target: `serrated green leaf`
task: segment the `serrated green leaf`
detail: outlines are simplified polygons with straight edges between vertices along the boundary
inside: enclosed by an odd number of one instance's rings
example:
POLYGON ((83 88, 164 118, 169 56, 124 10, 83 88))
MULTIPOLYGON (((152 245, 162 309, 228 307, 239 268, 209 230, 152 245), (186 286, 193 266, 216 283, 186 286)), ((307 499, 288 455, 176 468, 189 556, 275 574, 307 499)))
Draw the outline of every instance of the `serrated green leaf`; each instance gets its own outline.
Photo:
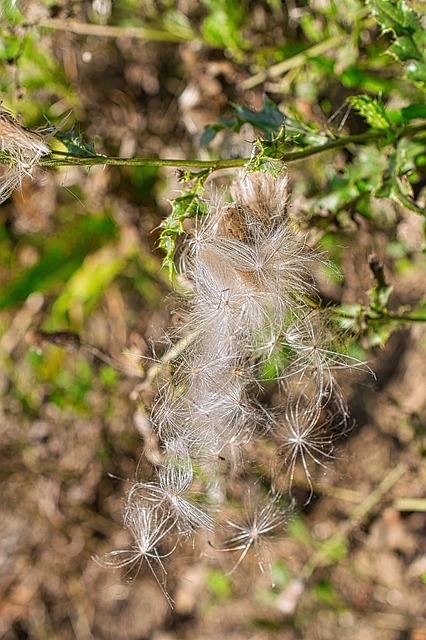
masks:
POLYGON ((348 101, 356 111, 362 115, 370 127, 376 129, 391 129, 391 123, 388 118, 384 106, 382 102, 366 95, 349 96, 348 101))
POLYGON ((404 62, 410 60, 417 60, 421 59, 422 55, 417 46, 415 42, 411 36, 401 35, 403 36, 398 37, 397 41, 391 45, 390 49, 400 61, 404 62))
POLYGON ((395 39, 389 50, 399 61, 404 62, 413 61, 408 70, 406 77, 421 88, 426 89, 426 31, 422 21, 422 16, 409 7, 405 0, 398 0, 394 3, 390 0, 369 0, 368 4, 371 8, 373 14, 384 32, 392 32, 395 39))
POLYGON ((382 28, 387 30, 392 29, 398 34, 405 30, 414 32, 418 29, 420 22, 420 18, 416 12, 409 7, 404 0, 398 0, 394 2, 390 0, 369 0, 368 4, 371 8, 373 14, 382 28))
POLYGON ((57 131, 54 137, 64 145, 69 153, 75 156, 86 157, 95 157, 98 155, 95 151, 93 143, 88 143, 83 140, 82 136, 74 131, 65 132, 61 131, 57 131))
POLYGON ((158 246, 166 253, 162 263, 168 270, 170 281, 172 278, 175 267, 174 264, 174 256, 177 237, 184 231, 183 220, 207 213, 207 206, 200 196, 201 187, 197 186, 189 192, 182 195, 171 201, 172 210, 171 213, 160 225, 163 230, 160 235, 158 246))
POLYGON ((282 161, 278 160, 259 154, 259 155, 253 157, 245 166, 247 171, 263 171, 270 174, 274 178, 278 177, 282 172, 285 165, 282 161))
POLYGON ((330 136, 318 130, 318 127, 309 123, 302 121, 298 115, 293 112, 293 115, 285 115, 285 135, 287 140, 291 138, 297 147, 304 148, 310 145, 317 145, 324 144, 330 141, 330 136))
POLYGON ((201 144, 207 144, 212 141, 218 132, 224 129, 228 129, 233 131, 238 132, 244 124, 248 123, 263 133, 269 141, 280 132, 284 122, 284 115, 275 104, 272 100, 265 96, 263 109, 260 111, 255 111, 241 105, 236 104, 232 105, 236 113, 236 117, 229 118, 221 117, 217 123, 206 126, 203 134, 201 138, 201 144))

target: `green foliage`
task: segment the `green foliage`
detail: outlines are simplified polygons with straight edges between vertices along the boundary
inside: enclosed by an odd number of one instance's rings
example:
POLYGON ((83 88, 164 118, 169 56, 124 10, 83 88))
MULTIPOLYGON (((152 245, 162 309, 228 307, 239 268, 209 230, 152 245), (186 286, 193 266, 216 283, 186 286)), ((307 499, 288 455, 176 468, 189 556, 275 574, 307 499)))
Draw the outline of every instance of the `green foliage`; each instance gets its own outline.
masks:
POLYGON ((187 219, 193 218, 207 213, 207 207, 201 196, 202 190, 202 184, 198 183, 195 187, 185 192, 180 196, 171 201, 172 209, 171 213, 161 224, 162 229, 158 245, 166 253, 162 263, 168 270, 170 279, 172 279, 175 266, 174 263, 174 257, 177 239, 184 231, 183 223, 187 219))
MULTIPOLYGON (((326 268, 333 285, 326 303, 315 302, 333 316, 330 325, 338 327, 337 355, 342 334, 349 354, 364 357, 365 350, 384 345, 392 332, 414 322, 426 322, 426 300, 404 307, 393 293, 398 274, 423 267, 422 257, 398 235, 401 221, 417 217, 425 222, 426 34, 421 17, 406 0, 354 0, 301 2, 290 18, 287 4, 272 0, 266 3, 204 0, 187 16, 170 0, 142 3, 138 0, 113 1, 108 27, 140 29, 146 42, 193 43, 190 54, 213 68, 213 81, 227 93, 212 108, 212 122, 201 136, 203 162, 187 165, 201 170, 180 173, 186 187, 170 202, 171 212, 160 224, 159 245, 170 280, 174 276, 176 248, 183 233, 208 211, 203 197, 205 180, 215 169, 244 167, 249 171, 263 170, 277 176, 288 164, 294 196, 289 216, 314 236, 331 259, 326 268), (366 255, 378 237, 385 259, 370 262, 370 278, 356 283, 360 289, 350 304, 340 304, 348 254, 358 242, 360 229, 366 255), (218 134, 239 133, 244 125, 254 128, 254 151, 251 157, 216 160, 217 146, 211 144, 218 134), (251 25, 256 8, 264 10, 269 29, 251 25), (257 103, 260 88, 267 92, 260 110, 249 107, 257 103), (226 100, 234 101, 229 116, 219 116, 226 100), (386 36, 378 37, 379 27, 386 36)), ((56 331, 70 326, 82 332, 103 306, 111 305, 120 333, 123 313, 117 298, 123 295, 126 314, 138 309, 131 331, 139 337, 148 315, 163 299, 166 277, 160 272, 160 260, 149 239, 149 230, 159 224, 158 210, 165 181, 160 167, 148 165, 152 158, 120 160, 120 164, 132 163, 132 167, 107 169, 107 187, 96 210, 98 182, 92 180, 93 194, 85 188, 88 172, 54 173, 59 194, 54 213, 41 231, 29 231, 21 221, 31 210, 31 197, 1 206, 0 249, 0 320, 3 335, 17 319, 25 322, 34 292, 43 294, 43 308, 29 320, 56 331), (64 182, 80 200, 66 192, 64 182)), ((64 111, 77 110, 81 131, 96 123, 92 91, 82 98, 77 91, 81 77, 70 79, 65 69, 74 68, 72 55, 64 61, 63 52, 45 46, 42 29, 28 21, 15 2, 4 2, 0 33, 0 99, 30 127, 39 127, 45 117, 56 123, 64 111)), ((92 417, 98 410, 97 390, 112 398, 123 372, 88 361, 82 352, 66 353, 49 342, 42 355, 28 347, 24 375, 16 371, 10 353, 2 354, 2 367, 9 372, 11 398, 31 417, 45 404, 92 417)), ((304 549, 307 569, 295 578, 310 584, 316 600, 337 611, 341 606, 332 582, 308 580, 316 569, 346 562, 349 545, 348 531, 320 541, 311 534, 302 516, 293 517, 287 534, 304 549)), ((71 54, 88 42, 96 42, 95 60, 84 81, 89 84, 106 47, 128 63, 126 71, 138 78, 140 49, 128 38, 108 39, 73 34, 78 46, 70 45, 71 54)), ((93 144, 74 130, 54 133, 62 148, 51 156, 68 164, 114 164, 114 159, 97 153, 93 144)), ((178 48, 158 75, 158 83, 170 93, 199 77, 189 67, 182 72, 178 48)), ((149 72, 147 86, 134 82, 127 96, 124 77, 111 89, 112 101, 125 121, 127 100, 140 106, 150 98, 149 72)), ((232 598, 232 581, 223 571, 208 570, 206 581, 212 605, 232 598)), ((177 140, 166 144, 159 118, 148 130, 156 145, 148 146, 148 154, 182 143, 182 154, 190 154, 188 140, 176 126, 177 140)), ((272 564, 272 579, 279 592, 291 585, 292 575, 284 562, 272 564)), ((264 377, 274 379, 290 355, 290 349, 273 355, 264 366, 264 377)), ((122 126, 133 142, 143 138, 146 114, 122 126)), ((103 27, 90 2, 73 4, 73 10, 86 12, 88 26, 103 27)), ((109 463, 108 447, 99 443, 99 460, 109 463)), ((121 144, 111 134, 113 154, 121 144)), ((47 0, 42 4, 54 12, 56 3, 47 0)), ((269 604, 278 597, 269 591, 269 604)), ((100 323, 101 334, 111 330, 100 323)), ((14 331, 21 337, 19 322, 14 331)))
POLYGON ((414 11, 405 0, 398 0, 394 2, 387 0, 369 0, 368 4, 381 27, 384 32, 391 32, 395 39, 389 50, 396 59, 404 63, 409 63, 406 67, 406 78, 415 83, 424 90, 426 89, 426 33, 425 26, 422 22, 422 16, 414 11))
MULTIPOLYGON (((239 132, 244 124, 252 126, 257 137, 252 157, 246 159, 246 169, 279 174, 286 163, 304 159, 311 163, 311 180, 294 188, 303 191, 303 204, 298 216, 305 225, 315 226, 336 245, 336 228, 349 227, 356 214, 377 227, 393 224, 382 214, 382 203, 392 202, 424 217, 425 207, 421 189, 426 161, 424 144, 426 113, 424 101, 425 79, 425 33, 421 16, 403 0, 371 0, 368 4, 371 14, 359 0, 346 0, 340 4, 315 2, 301 9, 299 32, 285 24, 285 12, 274 7, 275 16, 281 16, 285 37, 280 43, 269 41, 263 49, 256 46, 256 34, 251 30, 246 5, 232 0, 204 1, 197 16, 186 15, 166 2, 143 6, 129 0, 113 9, 110 22, 118 28, 130 25, 146 29, 146 37, 168 41, 198 41, 202 47, 220 49, 248 72, 251 87, 269 78, 274 100, 266 95, 260 111, 241 104, 233 104, 233 114, 206 127, 201 139, 203 146, 211 143, 220 131, 239 132), (347 105, 362 123, 361 134, 337 130, 313 115, 336 116, 328 96, 333 91, 343 93, 350 89, 347 105), (370 37, 374 30, 371 13, 384 33, 389 33, 392 41, 370 37), (280 92, 287 97, 284 106, 275 103, 280 92), (391 74, 385 48, 393 55, 391 74), (401 78, 402 72, 412 85, 401 78)), ((79 220, 72 232, 64 228, 47 247, 34 236, 31 240, 39 250, 38 262, 28 268, 14 268, 14 256, 6 250, 4 258, 15 272, 1 286, 1 308, 7 308, 24 301, 33 290, 58 295, 51 309, 57 322, 66 319, 70 307, 79 302, 88 314, 106 287, 135 260, 134 248, 124 255, 114 249, 114 230, 89 230, 94 218, 90 215, 86 224, 79 220)), ((42 113, 50 115, 50 104, 65 98, 69 105, 79 102, 54 54, 41 45, 36 28, 29 28, 15 3, 4 4, 0 43, 1 92, 9 96, 25 88, 19 105, 26 124, 39 123, 42 113)), ((187 188, 171 202, 171 213, 162 223, 158 245, 165 253, 164 262, 170 278, 173 274, 176 243, 185 229, 184 220, 206 214, 203 189, 205 179, 221 162, 212 160, 210 168, 181 174, 187 188)), ((381 344, 398 323, 389 317, 383 290, 375 288, 369 307, 357 305, 342 310, 342 318, 360 336, 370 333, 369 344, 381 344)), ((67 152, 53 151, 53 157, 86 160, 98 157, 93 144, 73 130, 54 133, 67 152)), ((147 183, 145 169, 134 167, 130 176, 136 200, 143 202, 159 181, 156 167, 147 183)), ((150 268, 143 276, 133 277, 134 286, 147 292, 147 298, 153 299, 150 268)), ((11 240, 4 238, 2 245, 5 249, 11 240)))
POLYGON ((371 128, 376 129, 391 129, 391 124, 386 113, 384 104, 379 100, 373 99, 366 95, 360 95, 358 96, 353 96, 348 98, 348 102, 361 114, 371 128))
POLYGON ((227 49, 239 57, 240 52, 248 48, 248 44, 243 37, 241 33, 241 29, 247 18, 247 7, 244 6, 245 2, 240 2, 236 0, 203 0, 203 4, 208 9, 209 14, 204 20, 201 27, 201 32, 204 38, 210 45, 223 49, 227 49))
POLYGON ((73 130, 67 132, 59 131, 55 132, 55 138, 63 144, 69 154, 84 157, 95 157, 98 155, 95 151, 93 143, 89 143, 84 141, 82 136, 73 130))
MULTIPOLYGON (((117 229, 109 217, 87 216, 74 221, 73 226, 65 226, 59 234, 46 245, 44 236, 32 236, 31 241, 32 246, 39 246, 40 256, 34 265, 23 269, 11 262, 13 275, 9 281, 3 282, 0 288, 0 309, 4 309, 22 302, 32 293, 36 291, 47 293, 53 292, 59 286, 70 279, 81 267, 89 253, 114 239, 117 229)), ((11 256, 12 262, 15 257, 11 256)))
POLYGON ((24 17, 17 6, 15 2, 10 1, 6 0, 2 0, 1 9, 2 14, 1 17, 4 24, 17 25, 24 23, 24 17))
POLYGON ((264 97, 264 108, 260 111, 254 111, 240 105, 234 105, 235 116, 231 118, 220 118, 216 124, 206 126, 200 141, 202 145, 210 143, 219 131, 226 129, 236 132, 238 132, 244 124, 249 123, 265 136, 265 138, 270 140, 278 134, 284 123, 284 116, 272 100, 267 96, 264 97))
POLYGON ((214 601, 220 601, 227 600, 231 597, 232 593, 232 584, 229 575, 218 570, 211 569, 208 573, 206 577, 206 583, 209 590, 214 601))
POLYGON ((120 251, 115 245, 102 247, 104 248, 85 257, 84 261, 68 279, 52 307, 52 320, 55 326, 62 326, 66 321, 68 311, 76 305, 83 308, 85 317, 87 317, 97 301, 104 293, 108 286, 125 268, 129 259, 136 253, 136 247, 128 246, 125 252, 120 251))

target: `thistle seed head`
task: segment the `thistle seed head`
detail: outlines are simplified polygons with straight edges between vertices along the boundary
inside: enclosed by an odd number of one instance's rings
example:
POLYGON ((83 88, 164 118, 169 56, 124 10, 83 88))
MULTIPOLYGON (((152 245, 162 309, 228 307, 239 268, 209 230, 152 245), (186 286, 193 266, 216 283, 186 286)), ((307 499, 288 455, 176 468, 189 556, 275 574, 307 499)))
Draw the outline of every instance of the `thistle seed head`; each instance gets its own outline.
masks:
POLYGON ((0 180, 0 204, 6 200, 16 188, 21 188, 22 180, 25 176, 31 176, 31 170, 33 166, 37 164, 41 157, 50 153, 50 150, 41 135, 22 126, 16 121, 10 113, 0 108, 0 152, 10 164, 10 168, 6 171, 0 180))

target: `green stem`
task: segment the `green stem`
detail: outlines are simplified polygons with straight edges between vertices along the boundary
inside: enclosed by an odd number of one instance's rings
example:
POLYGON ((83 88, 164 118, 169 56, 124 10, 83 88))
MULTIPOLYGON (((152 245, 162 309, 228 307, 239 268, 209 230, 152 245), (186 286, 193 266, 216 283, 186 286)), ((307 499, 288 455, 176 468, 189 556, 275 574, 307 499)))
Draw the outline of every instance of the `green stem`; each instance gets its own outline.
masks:
POLYGON ((389 320, 397 322, 426 322, 426 315, 399 314, 388 312, 375 316, 370 315, 366 309, 358 314, 345 313, 337 308, 333 309, 333 313, 340 318, 343 318, 353 320, 361 319, 367 322, 370 321, 389 321, 389 320))
MULTIPOLYGON (((205 161, 197 160, 167 159, 155 158, 122 158, 103 156, 86 157, 76 156, 69 154, 64 154, 63 157, 57 158, 52 157, 42 158, 39 162, 40 165, 49 167, 60 166, 87 166, 100 165, 129 166, 186 167, 211 169, 213 170, 227 168, 240 167, 248 162, 249 158, 222 160, 205 161)), ((54 150, 51 154, 57 154, 54 150)))
POLYGON ((379 316, 381 317, 375 318, 368 315, 365 316, 367 320, 387 320, 387 319, 399 322, 426 322, 426 315, 421 316, 411 315, 409 314, 405 315, 401 315, 389 313, 379 316))
POLYGON ((98 37, 117 38, 126 38, 139 39, 149 41, 175 43, 200 41, 196 34, 190 30, 186 33, 181 32, 174 33, 170 31, 154 29, 141 26, 136 27, 126 26, 100 25, 58 20, 53 19, 35 26, 41 28, 64 31, 80 35, 89 35, 98 37))
MULTIPOLYGON (((345 147, 351 144, 360 144, 375 140, 385 139, 389 134, 389 130, 382 130, 380 131, 373 131, 360 134, 355 134, 333 140, 322 145, 311 146, 301 151, 291 152, 283 155, 282 160, 286 162, 290 162, 302 159, 327 151, 345 147)), ((397 139, 415 136, 417 133, 426 132, 426 123, 416 125, 409 125, 401 129, 397 139)))
POLYGON ((307 59, 321 55, 332 48, 336 48, 341 45, 344 41, 348 39, 348 35, 345 33, 327 39, 315 44, 301 52, 285 60, 270 66, 268 70, 263 70, 242 82, 242 88, 245 90, 251 89, 257 86, 267 80, 275 78, 290 70, 303 65, 307 59))
MULTIPOLYGON (((48 167, 59 166, 84 166, 103 165, 126 166, 156 166, 206 168, 214 170, 241 167, 248 163, 251 158, 244 158, 206 161, 198 160, 167 159, 153 158, 122 158, 102 156, 88 157, 75 156, 70 154, 64 154, 63 157, 51 157, 43 158, 39 161, 39 165, 48 167)), ((389 130, 383 130, 351 135, 333 140, 321 145, 312 146, 302 150, 282 154, 277 160, 289 163, 304 159, 320 153, 345 147, 352 144, 361 144, 376 140, 385 139, 389 134, 389 130)), ((401 129, 398 133, 398 138, 412 137, 419 133, 426 132, 426 123, 417 125, 409 125, 401 129)), ((63 155, 59 152, 53 151, 52 155, 63 155)), ((0 158, 0 162, 5 162, 0 158)))

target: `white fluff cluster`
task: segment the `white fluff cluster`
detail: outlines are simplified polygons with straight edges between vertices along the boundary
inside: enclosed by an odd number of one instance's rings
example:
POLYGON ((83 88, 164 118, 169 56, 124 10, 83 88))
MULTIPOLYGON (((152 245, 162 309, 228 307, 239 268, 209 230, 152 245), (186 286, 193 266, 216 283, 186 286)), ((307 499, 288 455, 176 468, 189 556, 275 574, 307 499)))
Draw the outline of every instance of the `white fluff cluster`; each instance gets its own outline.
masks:
POLYGON ((20 188, 24 177, 31 176, 31 170, 34 165, 37 164, 41 157, 50 153, 50 150, 41 135, 22 126, 14 119, 12 115, 0 108, 0 150, 4 155, 10 166, 6 170, 0 177, 0 204, 6 200, 12 193, 15 189, 20 188))
MULTIPOLYGON (((347 364, 347 360, 334 350, 332 333, 321 312, 312 310, 309 303, 316 295, 314 276, 322 261, 321 255, 310 249, 294 228, 287 215, 287 173, 274 178, 265 172, 241 173, 231 185, 232 203, 216 207, 192 239, 185 260, 185 275, 192 284, 188 321, 182 331, 194 336, 175 362, 172 375, 158 393, 151 415, 152 426, 160 441, 164 455, 155 482, 137 482, 130 491, 125 509, 125 522, 131 521, 131 534, 138 535, 140 527, 133 522, 139 509, 146 527, 150 525, 146 512, 152 512, 153 536, 144 533, 143 545, 133 539, 130 554, 142 554, 152 560, 156 552, 156 544, 172 526, 177 544, 198 530, 212 532, 215 528, 215 515, 226 498, 230 473, 240 472, 243 458, 239 453, 260 431, 269 433, 277 442, 277 473, 288 473, 290 488, 297 464, 302 465, 312 489, 310 467, 331 451, 333 427, 346 425, 346 409, 333 379, 332 371, 335 366, 347 364), (280 404, 268 410, 255 399, 266 371, 278 381, 280 404), (153 543, 147 550, 146 539, 153 543)), ((275 492, 262 499, 243 523, 227 521, 235 533, 220 548, 240 551, 237 567, 252 547, 257 556, 265 546, 262 538, 283 529, 288 516, 275 492)))

